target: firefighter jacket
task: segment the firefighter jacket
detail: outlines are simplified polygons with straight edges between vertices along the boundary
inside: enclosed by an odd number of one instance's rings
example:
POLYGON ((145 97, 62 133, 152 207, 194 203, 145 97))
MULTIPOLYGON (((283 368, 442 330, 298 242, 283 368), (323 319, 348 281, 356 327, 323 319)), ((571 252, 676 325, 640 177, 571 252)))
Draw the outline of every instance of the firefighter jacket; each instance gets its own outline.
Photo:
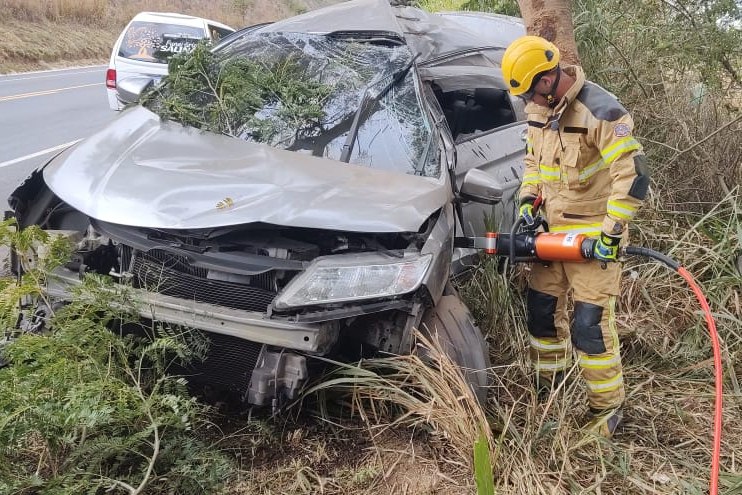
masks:
POLYGON ((524 176, 519 195, 521 203, 542 194, 543 201, 542 212, 552 232, 569 232, 597 236, 603 231, 610 234, 621 234, 647 194, 649 183, 649 174, 642 148, 633 135, 633 119, 613 95, 594 83, 587 81, 581 68, 567 65, 562 70, 577 79, 555 108, 549 108, 530 102, 525 109, 528 116, 528 127, 524 176))

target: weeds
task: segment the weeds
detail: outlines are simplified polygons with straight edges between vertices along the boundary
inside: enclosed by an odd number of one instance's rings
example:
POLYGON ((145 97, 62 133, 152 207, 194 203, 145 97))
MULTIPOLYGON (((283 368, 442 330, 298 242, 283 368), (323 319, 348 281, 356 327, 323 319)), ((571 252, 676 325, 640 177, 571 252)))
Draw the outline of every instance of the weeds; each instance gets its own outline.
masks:
POLYGON ((482 439, 488 444, 492 443, 492 434, 483 411, 465 379, 457 367, 443 351, 440 343, 417 334, 419 354, 367 360, 358 366, 337 364, 337 369, 307 390, 305 395, 332 389, 333 393, 347 391, 350 398, 350 416, 359 415, 372 435, 390 428, 422 428, 446 441, 452 454, 452 461, 473 468, 473 445, 482 439))
MULTIPOLYGON (((120 328, 134 321, 131 298, 126 289, 100 277, 88 276, 68 306, 60 307, 43 298, 38 302, 49 309, 42 321, 33 318, 39 314, 25 314, 25 320, 34 324, 1 348, 2 358, 12 365, 0 368, 0 408, 3 412, 0 429, 0 492, 78 493, 104 490, 137 494, 174 490, 178 493, 202 493, 223 485, 230 468, 229 460, 198 437, 207 425, 208 409, 189 396, 184 379, 168 375, 167 368, 172 361, 184 362, 201 357, 206 347, 203 337, 162 328, 152 330, 150 339, 119 335, 111 331, 112 326, 120 328)), ((22 259, 26 270, 20 283, 3 281, 0 313, 4 330, 15 327, 17 301, 40 297, 45 274, 69 254, 69 241, 61 236, 53 239, 35 227, 13 233, 10 220, 0 225, 0 240, 12 242, 22 259)))
MULTIPOLYGON (((226 489, 229 493, 471 493, 477 487, 485 494, 491 467, 495 494, 612 493, 705 493, 710 455, 712 383, 706 330, 691 295, 676 275, 644 259, 627 262, 619 314, 628 394, 625 424, 612 443, 583 432, 586 413, 585 392, 574 368, 565 384, 540 403, 531 388, 522 293, 524 274, 499 274, 494 260, 486 260, 461 290, 492 346, 494 387, 483 409, 473 401, 456 370, 431 341, 432 366, 418 356, 382 358, 341 366, 307 391, 303 404, 306 413, 311 396, 317 398, 323 423, 290 419, 219 419, 220 431, 211 445, 202 440, 203 429, 217 430, 206 410, 183 394, 183 381, 160 374, 164 362, 180 349, 177 335, 153 345, 108 333, 100 288, 88 287, 91 295, 57 315, 54 341, 42 335, 25 335, 6 351, 17 366, 0 370, 0 407, 5 413, 0 421, 0 491, 77 491, 112 488, 121 491, 180 492, 216 490, 232 465, 239 468, 226 489), (321 400, 323 392, 332 392, 333 401, 321 400)), ((742 453, 740 395, 742 339, 741 284, 733 259, 741 250, 739 96, 724 85, 724 73, 694 97, 688 89, 701 81, 687 79, 688 65, 671 65, 684 55, 673 47, 653 45, 674 36, 664 19, 644 17, 657 3, 602 2, 600 8, 586 4, 576 17, 589 76, 617 93, 634 114, 643 144, 655 165, 652 194, 632 233, 632 242, 672 254, 700 280, 711 303, 724 345, 725 395, 722 482, 724 493, 737 493, 742 485, 737 460, 742 453)), ((21 289, 8 280, 0 281, 3 327, 16 318, 11 310, 20 296, 33 295, 38 279, 21 289)), ((27 247, 48 241, 29 230, 27 247)), ((713 62, 722 68, 724 62, 716 49, 713 62)))
MULTIPOLYGON (((133 16, 142 11, 174 12, 208 18, 224 23, 236 29, 249 25, 276 20, 290 16, 305 8, 301 1, 287 0, 276 2, 268 0, 216 0, 208 2, 185 0, 0 0, 0 19, 7 20, 0 27, 0 72, 31 70, 50 66, 79 65, 102 63, 110 57, 111 49, 117 37, 133 16)), ((319 6, 335 0, 317 0, 312 3, 319 6)))

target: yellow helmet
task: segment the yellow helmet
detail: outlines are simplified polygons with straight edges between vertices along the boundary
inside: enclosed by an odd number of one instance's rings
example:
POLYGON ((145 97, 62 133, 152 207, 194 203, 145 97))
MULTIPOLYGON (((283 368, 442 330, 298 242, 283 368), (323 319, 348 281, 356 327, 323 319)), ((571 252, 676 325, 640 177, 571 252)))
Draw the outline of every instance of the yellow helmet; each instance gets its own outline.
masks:
POLYGON ((531 87, 536 76, 540 73, 550 71, 558 65, 560 58, 559 50, 554 44, 541 37, 527 35, 514 40, 505 51, 502 60, 501 67, 504 79, 512 95, 517 96, 527 92, 531 87))

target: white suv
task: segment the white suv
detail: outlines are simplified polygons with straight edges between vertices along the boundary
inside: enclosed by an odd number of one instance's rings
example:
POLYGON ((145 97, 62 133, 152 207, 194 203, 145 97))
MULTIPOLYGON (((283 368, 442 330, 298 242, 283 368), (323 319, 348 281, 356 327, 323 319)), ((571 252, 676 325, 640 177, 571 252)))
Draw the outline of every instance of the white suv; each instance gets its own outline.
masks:
POLYGON ((169 72, 167 62, 172 55, 193 49, 199 41, 205 38, 214 42, 234 32, 232 28, 218 22, 202 18, 172 13, 143 12, 136 15, 129 23, 118 38, 114 46, 106 75, 106 83, 109 105, 112 110, 121 110, 125 105, 118 96, 117 86, 120 81, 133 76, 144 76, 152 78, 157 81, 169 72))

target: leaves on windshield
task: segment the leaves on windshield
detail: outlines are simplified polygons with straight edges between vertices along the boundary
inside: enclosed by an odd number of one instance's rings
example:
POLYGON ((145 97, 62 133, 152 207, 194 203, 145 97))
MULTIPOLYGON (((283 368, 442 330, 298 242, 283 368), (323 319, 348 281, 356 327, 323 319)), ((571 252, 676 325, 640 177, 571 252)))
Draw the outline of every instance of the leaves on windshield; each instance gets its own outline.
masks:
POLYGON ((254 140, 272 144, 288 130, 297 133, 311 133, 312 128, 319 127, 324 116, 323 103, 331 91, 331 87, 307 77, 306 72, 294 57, 259 62, 244 58, 234 58, 222 63, 208 48, 207 44, 200 44, 191 54, 176 56, 171 60, 166 84, 145 97, 143 103, 164 119, 177 121, 185 125, 238 137, 248 134, 254 140))
MULTIPOLYGON (((212 52, 206 45, 199 45, 191 54, 175 56, 170 61, 169 74, 164 83, 142 98, 142 104, 163 118, 200 129, 266 144, 279 148, 337 160, 362 97, 367 90, 373 96, 387 85, 391 76, 410 62, 412 55, 405 45, 361 42, 303 33, 260 33, 245 36, 212 52)), ((419 97, 415 76, 411 72, 375 105, 362 121, 350 162, 409 174, 438 175, 437 145, 431 145, 434 136, 419 97)))

